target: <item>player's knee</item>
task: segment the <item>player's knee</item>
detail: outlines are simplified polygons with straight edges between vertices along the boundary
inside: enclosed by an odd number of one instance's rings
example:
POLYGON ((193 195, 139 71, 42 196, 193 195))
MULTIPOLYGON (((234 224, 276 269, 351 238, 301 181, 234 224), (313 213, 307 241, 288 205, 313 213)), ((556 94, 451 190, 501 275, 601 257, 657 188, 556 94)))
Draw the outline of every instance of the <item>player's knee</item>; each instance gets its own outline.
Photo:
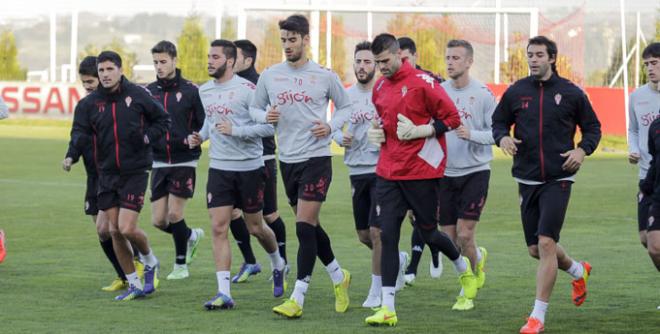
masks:
POLYGON ((242 214, 242 211, 239 209, 233 209, 232 211, 232 215, 231 219, 234 220, 240 218, 242 214))
POLYGON ((556 243, 553 239, 548 237, 541 236, 539 237, 538 246, 539 252, 540 254, 553 252, 553 254, 556 250, 556 243))
POLYGON ((119 232, 124 236, 128 236, 134 234, 136 230, 136 226, 133 224, 123 224, 119 226, 119 232))
POLYGON ((216 222, 212 224, 212 234, 214 238, 227 238, 228 226, 228 224, 223 224, 219 222, 216 222))
POLYGON ((459 230, 457 234, 457 236, 456 240, 459 247, 463 249, 470 245, 474 242, 474 236, 472 232, 473 231, 465 230, 459 230))
POLYGON ((263 232, 263 227, 262 222, 254 222, 246 221, 246 224, 249 234, 253 236, 260 236, 263 232))
POLYGON ((372 245, 380 245, 381 243, 381 229, 371 228, 369 233, 372 245))
POLYGON ((534 258, 539 259, 539 252, 538 247, 537 245, 533 245, 528 247, 528 252, 530 256, 534 258))
POLYGON ((167 215, 167 221, 171 223, 176 223, 182 220, 183 219, 183 215, 182 212, 176 211, 169 211, 167 215))
POLYGON ((647 244, 647 249, 650 257, 655 261, 660 261, 660 242, 654 242, 656 243, 651 243, 647 244))

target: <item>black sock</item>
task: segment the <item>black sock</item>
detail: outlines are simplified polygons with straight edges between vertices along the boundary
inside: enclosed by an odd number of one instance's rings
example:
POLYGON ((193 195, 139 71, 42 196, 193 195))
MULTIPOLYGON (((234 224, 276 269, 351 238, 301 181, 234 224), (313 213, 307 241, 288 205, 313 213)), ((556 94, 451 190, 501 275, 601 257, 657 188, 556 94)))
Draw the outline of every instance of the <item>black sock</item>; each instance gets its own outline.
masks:
POLYGON ((288 263, 286 255, 286 230, 285 225, 280 216, 276 220, 269 224, 270 227, 273 231, 275 235, 278 246, 279 252, 282 258, 288 263))
POLYGON ((421 235, 418 231, 418 228, 414 228, 411 235, 411 260, 406 270, 406 274, 417 274, 418 266, 423 252, 424 246, 424 241, 421 235))
POLYGON ((430 250, 431 252, 431 256, 432 262, 434 267, 438 267, 439 263, 439 258, 438 251, 435 249, 431 248, 430 250))
POLYGON ((317 254, 319 258, 325 266, 331 263, 335 258, 332 249, 330 240, 327 234, 321 226, 317 225, 315 229, 316 230, 317 248, 317 254))
POLYGON ((381 260, 382 282, 382 286, 387 287, 395 287, 399 269, 399 250, 398 246, 400 237, 400 219, 398 220, 396 218, 388 220, 388 222, 381 225, 381 233, 382 253, 381 260))
POLYGON ((112 238, 108 238, 108 239, 104 241, 100 241, 100 244, 108 260, 109 260, 116 272, 118 277, 125 281, 127 280, 125 275, 119 263, 114 251, 112 238))
POLYGON ((165 232, 169 234, 173 234, 173 224, 169 223, 167 223, 166 227, 162 228, 158 228, 165 232))
POLYGON ((297 257, 297 279, 308 282, 312 274, 317 254, 317 239, 315 227, 304 222, 296 222, 296 232, 299 243, 299 247, 297 257))
POLYGON ((175 263, 181 265, 186 264, 186 260, 187 244, 191 231, 187 226, 184 218, 180 221, 172 224, 170 224, 174 241, 175 247, 175 255, 176 253, 175 263))
POLYGON ((230 222, 230 229, 233 236, 236 241, 240 251, 242 253, 245 263, 250 264, 256 264, 256 259, 252 250, 250 242, 250 235, 245 222, 242 217, 238 217, 240 218, 235 219, 230 222))
POLYGON ((422 228, 420 228, 420 232, 425 241, 429 246, 431 250, 436 249, 446 255, 449 259, 453 261, 457 259, 461 255, 458 249, 446 233, 440 231, 435 228, 429 230, 425 230, 422 228))

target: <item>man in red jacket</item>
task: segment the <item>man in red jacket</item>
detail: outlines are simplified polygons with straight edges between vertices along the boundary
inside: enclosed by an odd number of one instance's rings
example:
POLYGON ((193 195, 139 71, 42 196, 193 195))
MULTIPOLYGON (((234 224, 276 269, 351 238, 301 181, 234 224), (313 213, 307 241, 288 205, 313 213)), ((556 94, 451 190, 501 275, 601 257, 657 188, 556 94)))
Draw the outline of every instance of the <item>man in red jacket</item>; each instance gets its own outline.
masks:
POLYGON ((392 34, 381 34, 374 39, 371 49, 375 57, 376 64, 383 76, 375 83, 372 100, 382 122, 382 127, 376 123, 368 132, 369 141, 382 147, 376 171, 377 176, 376 193, 376 217, 381 227, 382 254, 381 258, 383 294, 382 307, 372 316, 365 319, 367 324, 395 326, 398 321, 394 307, 395 283, 399 266, 398 247, 401 225, 408 209, 412 210, 417 225, 425 242, 433 249, 439 249, 452 260, 459 275, 459 280, 466 296, 476 296, 476 279, 466 258, 461 257, 459 252, 448 236, 437 229, 440 209, 438 202, 438 180, 444 176, 446 147, 444 133, 460 125, 460 119, 454 104, 439 84, 425 72, 414 69, 406 60, 402 61, 397 40, 392 34))

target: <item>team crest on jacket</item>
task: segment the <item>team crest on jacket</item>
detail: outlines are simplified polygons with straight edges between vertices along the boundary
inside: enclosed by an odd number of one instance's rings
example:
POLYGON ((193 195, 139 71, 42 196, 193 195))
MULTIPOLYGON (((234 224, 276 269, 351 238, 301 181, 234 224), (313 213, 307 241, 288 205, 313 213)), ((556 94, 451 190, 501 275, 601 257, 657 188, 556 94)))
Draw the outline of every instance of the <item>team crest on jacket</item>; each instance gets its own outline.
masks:
POLYGON ((648 226, 651 227, 653 225, 654 221, 654 216, 650 216, 648 219, 648 226))
POLYGON ((407 86, 404 85, 401 90, 402 97, 404 97, 406 95, 407 91, 408 91, 407 86))
POLYGON ((556 105, 559 105, 561 101, 562 97, 561 94, 557 93, 554 97, 554 99, 556 103, 556 105))
POLYGON ((128 95, 125 99, 126 106, 129 107, 130 107, 131 101, 132 103, 132 98, 129 96, 128 95))
POLYGON ((182 97, 182 93, 181 92, 177 92, 176 96, 177 102, 181 102, 180 101, 182 97))

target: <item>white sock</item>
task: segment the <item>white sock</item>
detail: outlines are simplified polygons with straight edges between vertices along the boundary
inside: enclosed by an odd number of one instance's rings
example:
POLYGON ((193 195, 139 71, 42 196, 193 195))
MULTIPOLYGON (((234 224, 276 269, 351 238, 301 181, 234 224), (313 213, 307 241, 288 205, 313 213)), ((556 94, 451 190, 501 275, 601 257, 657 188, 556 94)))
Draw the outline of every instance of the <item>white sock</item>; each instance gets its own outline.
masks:
POLYGON ((369 292, 370 297, 371 296, 376 296, 380 297, 381 296, 382 284, 382 276, 372 274, 371 284, 369 292))
POLYGON ((387 307, 389 311, 394 312, 395 312, 395 287, 382 287, 382 306, 387 307))
POLYGON ((191 234, 188 240, 190 242, 192 242, 196 240, 197 238, 198 237, 196 231, 195 233, 195 229, 191 229, 191 234))
POLYGON ((126 277, 130 285, 141 290, 143 289, 143 285, 137 274, 137 272, 134 272, 130 274, 126 274, 126 277))
POLYGON ((333 261, 326 266, 326 270, 330 276, 331 279, 334 285, 340 284, 343 281, 344 277, 343 271, 342 271, 340 266, 336 259, 333 260, 333 261))
POLYGON ((158 261, 150 248, 149 251, 147 254, 141 254, 144 262, 145 266, 154 267, 157 265, 158 261))
POLYGON ((482 259, 482 254, 479 247, 476 247, 476 254, 477 262, 480 262, 482 259))
POLYGON ((174 267, 175 270, 180 268, 185 269, 187 269, 187 264, 176 264, 175 262, 174 267))
POLYGON ((275 252, 271 253, 268 254, 270 258, 271 263, 271 267, 273 270, 277 270, 282 271, 284 268, 286 263, 279 253, 279 249, 276 249, 275 252))
POLYGON ((548 306, 548 303, 536 299, 534 304, 534 308, 530 316, 536 318, 543 323, 544 323, 545 319, 545 314, 547 310, 548 306))
POLYGON ((571 265, 569 269, 566 272, 574 278, 572 279, 578 279, 583 277, 584 269, 581 263, 577 262, 573 260, 571 265))
POLYGON ((299 280, 297 280, 295 284, 294 290, 290 298, 295 300, 300 307, 302 308, 304 304, 305 295, 307 291, 309 284, 309 283, 299 280))
POLYGON ((458 274, 461 274, 467 270, 467 264, 465 260, 462 256, 458 256, 460 257, 452 261, 454 265, 455 269, 458 274))
POLYGON ((459 296, 464 296, 464 290, 462 287, 459 293, 459 296))
POLYGON ((231 298, 230 285, 230 271, 218 271, 217 273, 216 271, 216 275, 218 286, 218 291, 231 298))

